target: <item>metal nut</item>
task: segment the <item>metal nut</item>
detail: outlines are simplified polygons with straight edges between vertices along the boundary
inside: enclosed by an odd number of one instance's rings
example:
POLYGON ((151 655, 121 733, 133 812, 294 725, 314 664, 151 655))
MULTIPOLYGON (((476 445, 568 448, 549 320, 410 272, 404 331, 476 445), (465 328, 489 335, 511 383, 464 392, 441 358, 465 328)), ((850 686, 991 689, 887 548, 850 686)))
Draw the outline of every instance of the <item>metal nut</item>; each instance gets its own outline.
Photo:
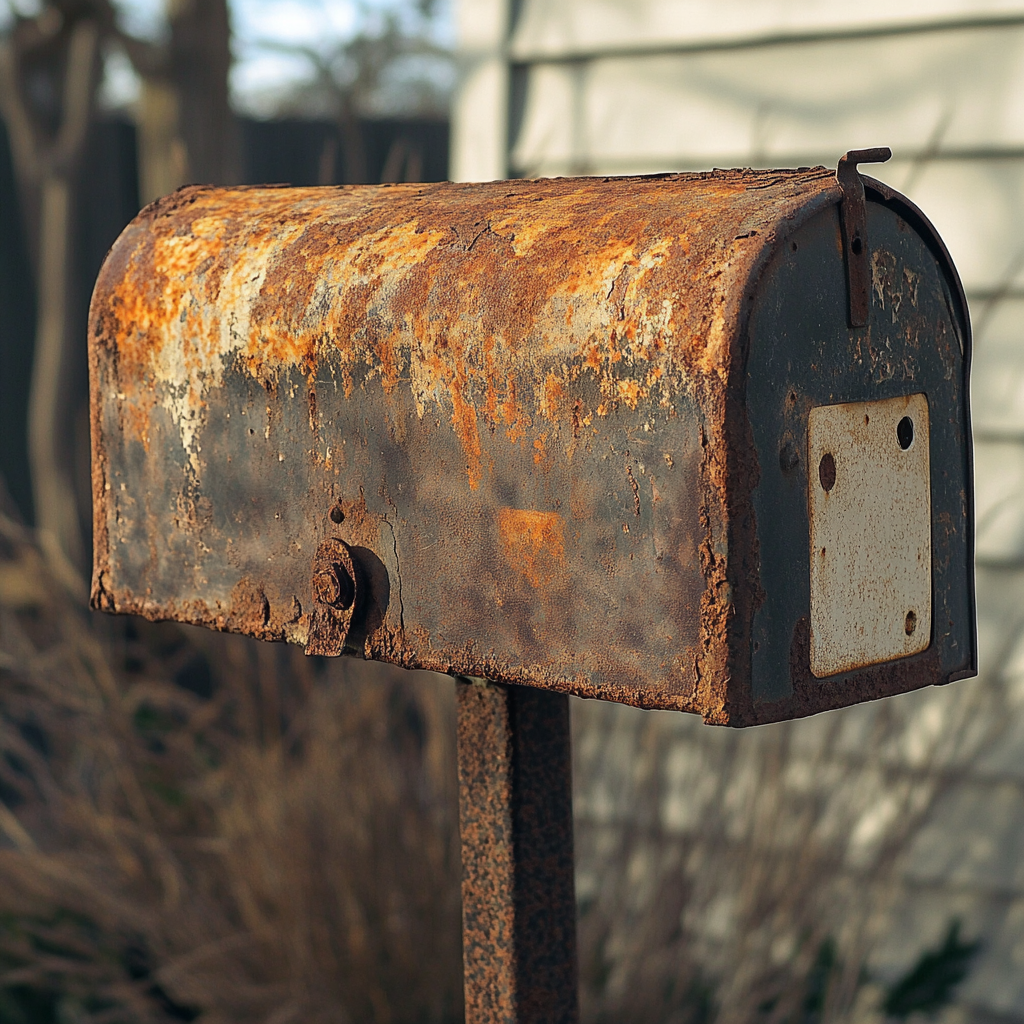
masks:
POLYGON ((318 602, 346 610, 352 603, 354 595, 354 584, 345 568, 336 564, 319 571, 314 575, 312 583, 314 597, 318 602))

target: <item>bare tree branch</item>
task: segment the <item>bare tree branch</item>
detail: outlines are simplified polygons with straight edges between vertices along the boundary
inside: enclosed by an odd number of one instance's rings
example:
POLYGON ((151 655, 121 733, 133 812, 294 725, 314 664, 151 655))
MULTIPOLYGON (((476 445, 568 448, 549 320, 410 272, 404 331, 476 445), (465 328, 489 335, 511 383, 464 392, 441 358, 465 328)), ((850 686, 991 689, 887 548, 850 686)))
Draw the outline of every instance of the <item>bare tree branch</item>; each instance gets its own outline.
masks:
POLYGON ((77 22, 71 32, 64 83, 61 124, 49 158, 55 168, 63 169, 76 160, 83 148, 91 118, 94 98, 100 30, 95 20, 90 19, 77 22))
POLYGON ((40 145, 26 107, 21 95, 21 86, 18 74, 18 59, 12 38, 0 39, 0 116, 4 117, 15 165, 15 170, 22 187, 36 176, 40 145))

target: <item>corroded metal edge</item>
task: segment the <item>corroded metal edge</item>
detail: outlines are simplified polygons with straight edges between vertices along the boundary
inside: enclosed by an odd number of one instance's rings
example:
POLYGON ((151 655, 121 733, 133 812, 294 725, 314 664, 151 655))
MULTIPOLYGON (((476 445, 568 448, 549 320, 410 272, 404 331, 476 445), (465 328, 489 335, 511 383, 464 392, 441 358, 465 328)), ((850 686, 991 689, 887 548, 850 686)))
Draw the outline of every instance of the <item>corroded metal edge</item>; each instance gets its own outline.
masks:
POLYGON ((764 599, 759 573, 758 526, 752 498, 761 474, 748 413, 746 394, 750 319, 762 275, 790 235, 822 211, 841 202, 844 194, 833 177, 815 196, 792 215, 778 223, 747 272, 728 358, 729 378, 723 397, 716 396, 714 422, 720 443, 715 446, 704 478, 728 528, 728 561, 713 560, 705 594, 708 604, 705 620, 705 651, 700 675, 720 682, 703 693, 700 711, 707 724, 743 727, 765 723, 764 711, 754 703, 748 682, 751 668, 751 632, 755 610, 764 599), (727 604, 714 599, 723 589, 731 595, 727 604), (718 631, 718 642, 706 641, 712 628, 718 631))
MULTIPOLYGON (((954 321, 961 331, 963 362, 962 392, 963 398, 963 433, 966 450, 966 474, 964 500, 964 511, 967 523, 975 523, 974 465, 970 377, 973 355, 973 334, 968 303, 961 278, 944 242, 931 221, 912 201, 886 184, 868 176, 864 176, 866 191, 874 194, 886 205, 900 213, 918 232, 932 250, 946 277, 955 303, 954 321)), ((975 534, 973 528, 967 531, 968 593, 971 614, 970 629, 971 647, 969 663, 964 670, 954 673, 942 682, 951 682, 978 675, 977 609, 975 566, 975 534)))

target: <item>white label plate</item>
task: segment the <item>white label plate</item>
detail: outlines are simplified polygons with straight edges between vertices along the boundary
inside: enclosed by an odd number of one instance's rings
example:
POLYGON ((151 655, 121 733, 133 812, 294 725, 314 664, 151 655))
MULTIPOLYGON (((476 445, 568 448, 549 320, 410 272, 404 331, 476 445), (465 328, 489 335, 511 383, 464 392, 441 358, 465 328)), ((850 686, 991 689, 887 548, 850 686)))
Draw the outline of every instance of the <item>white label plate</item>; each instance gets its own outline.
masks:
POLYGON ((816 407, 809 412, 808 453, 810 544, 810 669, 819 678, 919 653, 929 647, 931 632, 931 536, 928 402, 923 393, 883 401, 816 407), (912 440, 908 441, 907 420, 912 426, 912 440))

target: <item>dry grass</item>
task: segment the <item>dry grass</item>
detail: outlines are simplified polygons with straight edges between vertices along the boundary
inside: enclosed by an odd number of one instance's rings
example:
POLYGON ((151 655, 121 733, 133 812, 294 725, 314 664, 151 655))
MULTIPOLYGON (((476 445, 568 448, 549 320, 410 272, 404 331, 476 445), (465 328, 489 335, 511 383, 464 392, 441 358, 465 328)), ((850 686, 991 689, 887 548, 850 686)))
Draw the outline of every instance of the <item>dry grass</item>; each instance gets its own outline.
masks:
MULTIPOLYGON (((577 868, 581 874, 581 993, 585 1020, 611 1024, 881 1024, 885 987, 872 968, 872 956, 883 943, 903 902, 907 860, 944 798, 1013 718, 999 662, 989 667, 986 683, 938 689, 798 722, 738 732, 716 731, 663 713, 624 712, 591 704, 576 707, 578 789, 577 868), (602 763, 611 760, 617 767, 602 780, 602 763)), ((921 935, 912 957, 941 936, 921 935)))
POLYGON ((340 661, 322 663, 289 649, 173 627, 101 619, 80 611, 51 579, 29 535, 7 517, 0 517, 0 992, 0 1020, 254 1022, 443 1022, 461 1020, 460 934, 452 687, 450 681, 340 661))

